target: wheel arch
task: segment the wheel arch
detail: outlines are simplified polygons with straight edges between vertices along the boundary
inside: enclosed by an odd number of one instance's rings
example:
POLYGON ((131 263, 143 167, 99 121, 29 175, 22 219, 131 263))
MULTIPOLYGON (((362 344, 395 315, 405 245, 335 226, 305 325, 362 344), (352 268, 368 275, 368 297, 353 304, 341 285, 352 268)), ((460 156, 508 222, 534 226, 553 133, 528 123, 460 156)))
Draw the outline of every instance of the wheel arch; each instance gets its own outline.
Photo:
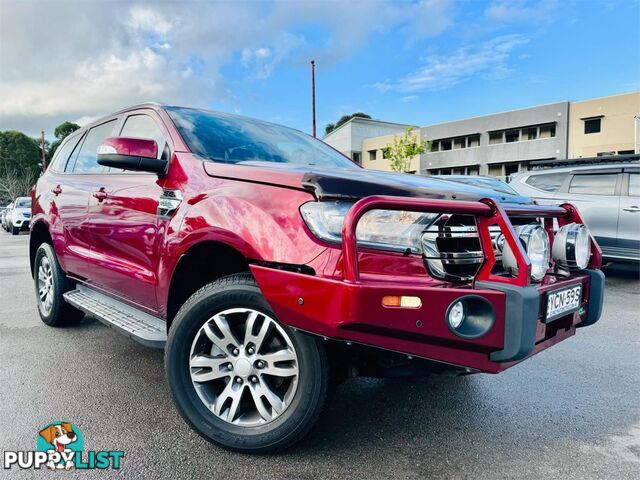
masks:
POLYGON ((32 275, 34 274, 34 266, 36 253, 40 245, 44 243, 49 243, 53 248, 53 240, 49 230, 49 228, 45 221, 41 220, 36 222, 32 225, 30 234, 29 251, 30 270, 32 275))

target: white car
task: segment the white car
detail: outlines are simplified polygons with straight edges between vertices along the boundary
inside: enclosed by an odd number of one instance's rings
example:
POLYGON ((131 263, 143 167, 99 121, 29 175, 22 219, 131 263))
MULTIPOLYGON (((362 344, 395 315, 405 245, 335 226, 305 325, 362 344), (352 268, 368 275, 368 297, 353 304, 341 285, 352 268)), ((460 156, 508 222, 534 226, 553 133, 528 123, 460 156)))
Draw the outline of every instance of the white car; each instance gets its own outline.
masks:
POLYGON ((31 217, 31 197, 18 197, 13 203, 13 207, 9 213, 6 222, 9 230, 13 235, 17 235, 22 230, 28 230, 31 217))
POLYGON ((604 257, 613 260, 640 261, 640 166, 637 161, 630 163, 602 164, 536 170, 514 175, 509 185, 521 194, 533 197, 539 204, 555 204, 566 202, 574 204, 600 246, 604 257))

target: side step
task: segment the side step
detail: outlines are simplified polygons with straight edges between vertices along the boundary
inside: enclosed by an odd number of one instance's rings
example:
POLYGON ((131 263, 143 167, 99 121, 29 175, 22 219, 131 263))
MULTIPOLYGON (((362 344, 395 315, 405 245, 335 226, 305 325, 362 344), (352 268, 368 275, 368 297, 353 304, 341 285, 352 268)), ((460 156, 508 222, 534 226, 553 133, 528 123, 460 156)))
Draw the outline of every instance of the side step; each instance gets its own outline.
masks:
POLYGON ((149 347, 158 348, 164 348, 166 343, 166 324, 163 319, 156 317, 87 287, 78 285, 76 290, 68 292, 63 295, 68 303, 94 317, 104 324, 149 347))

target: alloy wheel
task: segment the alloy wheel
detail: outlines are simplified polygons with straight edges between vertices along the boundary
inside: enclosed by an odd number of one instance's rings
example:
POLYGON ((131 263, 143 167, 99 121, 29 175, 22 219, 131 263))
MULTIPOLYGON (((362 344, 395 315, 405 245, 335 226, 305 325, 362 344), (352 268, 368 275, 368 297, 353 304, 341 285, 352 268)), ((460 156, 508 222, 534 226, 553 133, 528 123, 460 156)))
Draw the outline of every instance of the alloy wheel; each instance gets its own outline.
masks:
POLYGON ((46 316, 50 315, 53 303, 54 293, 53 278, 51 265, 47 256, 43 255, 40 260, 38 268, 38 299, 42 312, 46 316))
POLYGON ((279 417, 292 402, 298 385, 299 365, 294 345, 284 329, 270 316, 251 308, 235 308, 225 310, 208 319, 199 330, 193 341, 190 355, 189 366, 192 383, 201 401, 217 417, 229 423, 244 426, 256 426, 268 423, 279 417))

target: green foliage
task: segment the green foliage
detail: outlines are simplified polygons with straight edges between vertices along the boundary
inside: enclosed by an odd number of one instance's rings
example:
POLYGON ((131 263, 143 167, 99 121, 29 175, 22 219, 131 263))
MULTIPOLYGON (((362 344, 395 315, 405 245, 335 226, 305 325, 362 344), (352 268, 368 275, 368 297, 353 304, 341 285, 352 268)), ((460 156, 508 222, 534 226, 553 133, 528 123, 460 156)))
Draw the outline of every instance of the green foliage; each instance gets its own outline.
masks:
POLYGON ((38 141, 18 131, 5 131, 0 133, 0 175, 5 172, 12 170, 20 172, 22 171, 37 172, 39 168, 38 164, 41 160, 41 149, 38 141))
POLYGON ((392 143, 383 148, 383 154, 385 159, 389 159, 392 171, 404 173, 408 171, 411 164, 411 160, 414 156, 422 154, 429 146, 430 143, 420 138, 419 132, 414 133, 414 129, 409 127, 402 136, 395 135, 392 143))
POLYGON ((65 138, 72 133, 80 128, 80 126, 74 123, 66 121, 54 128, 54 134, 56 138, 47 148, 47 159, 50 160, 52 159, 57 149, 65 138))
POLYGON ((334 124, 330 123, 325 126, 325 135, 330 133, 344 124, 354 117, 370 119, 372 118, 369 115, 361 112, 357 112, 349 115, 344 115, 334 124))

